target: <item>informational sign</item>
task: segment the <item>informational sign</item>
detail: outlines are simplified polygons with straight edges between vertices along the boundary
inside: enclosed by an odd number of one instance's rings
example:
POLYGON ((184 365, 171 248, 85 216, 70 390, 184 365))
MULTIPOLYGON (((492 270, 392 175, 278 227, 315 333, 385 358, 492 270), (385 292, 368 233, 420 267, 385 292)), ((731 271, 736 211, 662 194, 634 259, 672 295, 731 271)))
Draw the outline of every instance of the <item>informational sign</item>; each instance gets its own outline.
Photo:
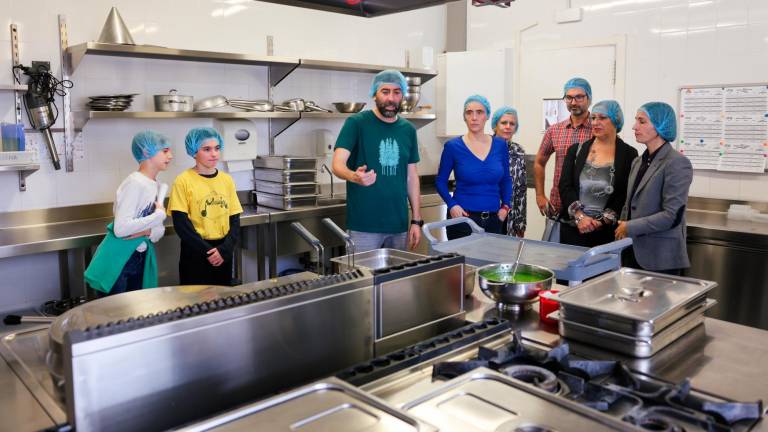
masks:
POLYGON ((700 87, 684 87, 680 89, 679 124, 680 132, 678 149, 689 158, 695 169, 706 169, 735 172, 764 173, 768 159, 768 84, 760 85, 731 85, 700 87))
POLYGON ((547 98, 543 100, 543 116, 544 122, 543 127, 543 131, 545 131, 551 126, 568 118, 570 115, 566 104, 562 98, 547 98))

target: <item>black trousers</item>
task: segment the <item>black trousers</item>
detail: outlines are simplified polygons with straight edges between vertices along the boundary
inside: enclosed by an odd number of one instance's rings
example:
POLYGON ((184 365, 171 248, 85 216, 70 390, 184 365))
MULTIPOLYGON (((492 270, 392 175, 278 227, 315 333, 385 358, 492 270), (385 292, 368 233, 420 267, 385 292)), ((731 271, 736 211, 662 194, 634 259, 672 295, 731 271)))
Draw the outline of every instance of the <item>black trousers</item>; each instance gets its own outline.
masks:
MULTIPOLYGON (((505 226, 505 221, 500 221, 498 218, 497 212, 479 212, 467 211, 470 218, 488 233, 505 234, 504 230, 505 226)), ((451 240, 471 235, 472 231, 469 225, 465 223, 458 224, 446 227, 446 232, 448 240, 451 240)), ((451 218, 450 213, 448 213, 447 218, 451 218)))
POLYGON ((592 248, 593 247, 612 242, 615 238, 614 229, 615 231, 615 226, 603 226, 598 230, 588 233, 583 234, 579 232, 577 228, 566 223, 560 223, 560 243, 592 248))
MULTIPOLYGON (((207 255, 203 254, 182 242, 179 264, 180 285, 216 285, 231 286, 232 282, 233 256, 221 256, 225 259, 221 266, 215 267, 208 262, 207 255)), ((207 240, 214 248, 223 242, 223 240, 207 240)))

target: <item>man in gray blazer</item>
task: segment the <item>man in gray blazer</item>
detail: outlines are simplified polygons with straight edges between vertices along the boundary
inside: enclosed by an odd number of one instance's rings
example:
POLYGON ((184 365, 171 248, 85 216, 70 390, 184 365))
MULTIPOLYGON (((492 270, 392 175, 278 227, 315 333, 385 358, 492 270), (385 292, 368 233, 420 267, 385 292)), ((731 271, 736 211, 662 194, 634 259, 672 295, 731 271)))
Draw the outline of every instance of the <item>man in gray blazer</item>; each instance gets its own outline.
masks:
POLYGON ((623 265, 631 267, 672 274, 681 274, 683 269, 691 266, 687 254, 685 212, 693 174, 691 162, 671 146, 676 136, 676 116, 671 106, 661 102, 651 102, 644 105, 638 110, 633 128, 637 141, 647 146, 647 150, 633 161, 628 181, 629 189, 615 235, 616 239, 631 237, 634 243, 623 258, 623 265))

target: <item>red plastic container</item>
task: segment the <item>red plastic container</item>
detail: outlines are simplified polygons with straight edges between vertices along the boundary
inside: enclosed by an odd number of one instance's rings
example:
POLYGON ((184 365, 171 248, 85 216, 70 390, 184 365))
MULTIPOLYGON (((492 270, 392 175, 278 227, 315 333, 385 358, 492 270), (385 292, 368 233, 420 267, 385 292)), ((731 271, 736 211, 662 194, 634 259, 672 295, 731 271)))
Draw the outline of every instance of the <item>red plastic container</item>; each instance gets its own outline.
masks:
POLYGON ((553 299, 547 298, 548 293, 556 294, 560 291, 557 289, 553 289, 539 292, 539 310, 540 320, 545 323, 550 324, 557 324, 558 321, 547 318, 547 315, 559 309, 559 302, 553 299))

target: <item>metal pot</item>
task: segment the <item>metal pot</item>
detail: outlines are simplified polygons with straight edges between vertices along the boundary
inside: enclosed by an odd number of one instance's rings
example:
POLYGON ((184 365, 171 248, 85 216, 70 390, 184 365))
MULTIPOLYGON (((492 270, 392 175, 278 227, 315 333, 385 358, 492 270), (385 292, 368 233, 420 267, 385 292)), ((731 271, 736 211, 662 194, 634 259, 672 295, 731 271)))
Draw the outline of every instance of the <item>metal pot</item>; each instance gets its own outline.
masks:
POLYGON ((193 96, 188 96, 178 95, 176 89, 171 89, 167 95, 154 95, 154 99, 155 111, 160 112, 193 112, 193 96))
POLYGON ((511 280, 511 273, 514 267, 513 263, 489 264, 478 268, 476 272, 479 285, 483 293, 492 300, 496 301, 499 307, 510 307, 514 309, 522 309, 538 300, 539 291, 551 289, 555 273, 544 267, 520 263, 517 268, 517 274, 522 272, 534 275, 537 280, 529 282, 517 282, 493 280, 483 276, 486 271, 493 271, 506 276, 511 280))

